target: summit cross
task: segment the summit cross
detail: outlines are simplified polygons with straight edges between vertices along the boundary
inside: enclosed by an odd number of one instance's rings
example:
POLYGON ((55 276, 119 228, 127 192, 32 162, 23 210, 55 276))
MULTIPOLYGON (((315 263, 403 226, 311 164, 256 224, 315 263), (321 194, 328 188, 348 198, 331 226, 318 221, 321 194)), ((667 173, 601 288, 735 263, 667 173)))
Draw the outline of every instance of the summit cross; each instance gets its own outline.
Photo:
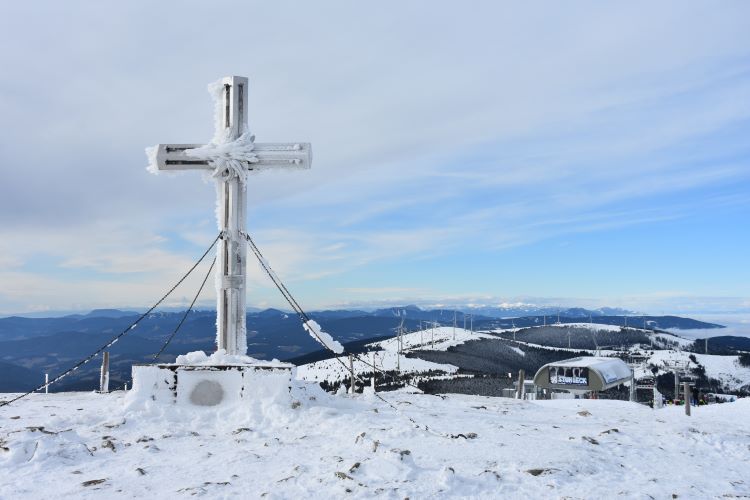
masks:
POLYGON ((248 78, 230 75, 213 86, 217 107, 214 139, 208 144, 159 144, 155 151, 155 166, 160 171, 202 170, 212 172, 217 184, 218 224, 222 233, 217 250, 216 280, 217 284, 217 349, 223 349, 230 355, 245 355, 247 350, 246 331, 246 270, 247 248, 245 236, 247 207, 246 198, 246 180, 249 172, 275 168, 290 168, 301 169, 310 168, 312 158, 310 143, 254 143, 254 137, 249 133, 247 119, 247 98, 248 78))

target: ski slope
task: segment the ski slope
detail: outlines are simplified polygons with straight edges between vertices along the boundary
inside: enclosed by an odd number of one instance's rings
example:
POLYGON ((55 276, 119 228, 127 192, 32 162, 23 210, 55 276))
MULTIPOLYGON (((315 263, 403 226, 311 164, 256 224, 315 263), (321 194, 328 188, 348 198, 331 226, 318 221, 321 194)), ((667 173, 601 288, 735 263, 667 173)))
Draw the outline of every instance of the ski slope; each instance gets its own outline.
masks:
MULTIPOLYGON (((705 367, 707 377, 718 379, 730 390, 736 390, 750 387, 750 368, 741 366, 738 360, 739 356, 724 356, 700 354, 671 350, 653 351, 647 362, 660 368, 659 373, 670 372, 669 367, 676 363, 691 368, 696 368, 696 364, 689 359, 692 354, 700 364, 705 367)), ((651 371, 644 367, 636 372, 636 376, 651 376, 651 371)))
MULTIPOLYGON (((430 371, 442 371, 448 374, 454 374, 458 371, 458 367, 448 364, 440 364, 427 361, 417 358, 408 358, 402 354, 399 360, 398 349, 398 336, 381 341, 367 344, 367 348, 375 352, 374 365, 378 371, 395 371, 399 366, 402 373, 420 373, 430 371)), ((419 350, 446 350, 450 347, 472 340, 484 338, 496 338, 491 335, 466 330, 459 328, 455 328, 455 337, 453 327, 439 327, 410 333, 402 335, 403 352, 419 350)), ((297 379, 307 381, 319 381, 337 382, 349 377, 349 361, 347 356, 336 358, 332 358, 299 366, 297 370, 297 379)), ((372 372, 373 359, 369 353, 357 355, 353 361, 355 373, 359 374, 372 372)))
POLYGON ((294 405, 269 405, 259 402, 246 408, 185 408, 178 406, 132 409, 125 404, 123 392, 102 395, 91 393, 36 394, 0 411, 0 498, 188 498, 199 495, 208 498, 406 498, 463 497, 486 498, 702 498, 750 496, 750 433, 750 399, 694 409, 691 418, 684 415, 680 406, 656 410, 629 402, 598 400, 527 401, 459 395, 440 397, 402 392, 382 394, 398 411, 370 395, 333 396, 310 384, 293 387, 294 405), (431 430, 416 429, 409 418, 431 430))
MULTIPOLYGON (((404 351, 415 350, 446 350, 450 347, 458 345, 471 340, 486 338, 496 338, 496 336, 478 332, 473 332, 461 328, 445 327, 438 327, 407 333, 402 335, 402 348, 404 351)), ((369 348, 396 352, 398 349, 398 337, 397 336, 385 340, 368 344, 369 348)))

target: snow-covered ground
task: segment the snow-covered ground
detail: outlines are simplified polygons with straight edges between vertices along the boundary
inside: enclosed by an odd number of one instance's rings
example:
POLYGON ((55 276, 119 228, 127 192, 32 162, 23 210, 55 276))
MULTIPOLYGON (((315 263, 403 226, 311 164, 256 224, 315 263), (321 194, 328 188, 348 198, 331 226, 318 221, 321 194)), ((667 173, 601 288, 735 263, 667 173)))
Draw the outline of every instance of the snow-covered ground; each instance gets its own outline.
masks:
POLYGON ((263 405, 237 410, 171 406, 129 410, 123 403, 123 392, 106 395, 87 393, 36 394, 0 410, 0 498, 90 498, 115 497, 178 498, 203 495, 209 498, 336 498, 343 497, 426 498, 467 496, 482 498, 702 498, 750 496, 750 433, 750 399, 693 409, 693 417, 684 416, 682 406, 655 410, 629 402, 598 400, 519 401, 510 399, 454 395, 440 397, 399 392, 383 394, 399 411, 369 395, 331 396, 310 385, 293 389, 297 404, 263 405), (416 429, 407 417, 431 430, 416 429))
MULTIPOLYGON (((297 367, 297 379, 306 381, 319 382, 325 380, 329 382, 336 382, 349 377, 349 362, 347 357, 332 358, 304 365, 297 367)), ((455 366, 446 364, 439 364, 416 358, 408 358, 402 355, 400 359, 400 372, 416 373, 434 370, 453 374, 459 369, 455 366)), ((393 351, 380 351, 376 353, 374 366, 380 371, 395 371, 398 365, 397 352, 393 351)), ((363 373, 372 372, 372 359, 370 354, 361 354, 353 362, 355 373, 359 375, 363 373)))
MULTIPOLYGON (((375 352, 374 364, 378 371, 395 371, 400 365, 400 372, 417 373, 431 371, 442 371, 453 375, 459 368, 452 365, 435 363, 416 358, 408 358, 403 355, 398 360, 398 341, 397 336, 386 340, 372 343, 366 346, 375 352)), ((459 328, 455 328, 455 337, 453 327, 438 327, 402 335, 402 341, 403 351, 407 352, 411 350, 446 350, 450 347, 472 340, 483 338, 496 338, 491 335, 466 330, 459 328)), ((349 362, 347 357, 342 357, 338 359, 332 358, 300 366, 297 370, 297 379, 311 381, 321 381, 326 380, 330 382, 339 381, 349 376, 349 362)), ((354 369, 357 374, 372 372, 372 359, 371 354, 361 354, 354 361, 354 369)))
POLYGON ((578 323, 572 323, 550 324, 546 326, 551 327, 556 327, 565 328, 569 327, 578 328, 586 328, 595 331, 606 331, 619 332, 623 326, 617 325, 602 324, 583 322, 578 323))
MULTIPOLYGON (((740 366, 737 356, 726 356, 697 354, 681 351, 667 350, 655 351, 649 357, 648 362, 660 368, 661 373, 671 371, 667 366, 672 366, 676 363, 691 368, 695 368, 696 364, 690 361, 689 356, 693 355, 699 363, 705 367, 707 377, 718 379, 731 390, 750 387, 750 368, 740 366)), ((645 370, 642 375, 651 375, 651 371, 645 370)), ((637 372, 636 377, 642 376, 637 372)))
MULTIPOLYGON (((406 351, 411 350, 446 350, 450 347, 455 346, 473 340, 484 338, 497 338, 494 336, 479 332, 473 332, 461 328, 445 327, 438 327, 409 333, 402 335, 402 349, 406 351)), ((386 340, 368 344, 369 348, 380 349, 396 352, 398 349, 398 337, 393 337, 386 340)))

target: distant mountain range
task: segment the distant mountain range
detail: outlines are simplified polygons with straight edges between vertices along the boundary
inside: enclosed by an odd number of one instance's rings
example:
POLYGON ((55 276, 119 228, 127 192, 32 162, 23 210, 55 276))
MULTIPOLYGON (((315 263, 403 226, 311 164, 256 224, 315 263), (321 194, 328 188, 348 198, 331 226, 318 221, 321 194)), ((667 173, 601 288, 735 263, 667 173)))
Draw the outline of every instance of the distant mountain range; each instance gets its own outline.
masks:
MULTIPOLYGON (((0 391, 18 391, 32 388, 42 382, 44 373, 54 376, 103 345, 114 336, 128 327, 141 313, 114 309, 100 309, 85 313, 53 318, 6 317, 0 319, 0 391)), ((425 310, 413 305, 370 310, 330 310, 311 312, 310 316, 335 338, 354 349, 369 340, 393 336, 403 317, 405 329, 413 331, 427 326, 425 322, 437 322, 444 325, 458 324, 480 329, 532 326, 558 321, 557 310, 554 315, 530 315, 508 319, 509 308, 476 308, 472 313, 443 309, 425 310)), ((247 313, 248 337, 248 355, 262 359, 292 359, 320 351, 321 346, 306 333, 296 315, 275 308, 247 313)), ((111 378, 113 388, 129 379, 131 364, 150 362, 182 318, 184 312, 154 312, 110 349, 111 378)), ((567 323, 586 321, 602 324, 622 325, 626 322, 634 326, 647 325, 651 328, 722 328, 718 325, 675 316, 643 317, 607 315, 608 310, 591 310, 574 308, 560 311, 560 322, 567 323)), ((196 350, 211 351, 215 349, 215 311, 193 311, 159 360, 170 363, 177 355, 196 350)), ((98 379, 98 362, 93 362, 56 385, 55 390, 94 389, 98 379)))

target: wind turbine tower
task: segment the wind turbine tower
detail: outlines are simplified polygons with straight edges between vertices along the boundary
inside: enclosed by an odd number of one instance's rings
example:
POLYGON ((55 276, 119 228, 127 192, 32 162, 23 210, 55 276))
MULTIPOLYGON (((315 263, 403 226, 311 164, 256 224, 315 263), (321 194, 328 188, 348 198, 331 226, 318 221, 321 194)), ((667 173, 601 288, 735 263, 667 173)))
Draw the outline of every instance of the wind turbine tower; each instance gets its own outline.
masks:
POLYGON ((454 309, 453 327, 453 340, 455 340, 456 326, 456 312, 454 309))

